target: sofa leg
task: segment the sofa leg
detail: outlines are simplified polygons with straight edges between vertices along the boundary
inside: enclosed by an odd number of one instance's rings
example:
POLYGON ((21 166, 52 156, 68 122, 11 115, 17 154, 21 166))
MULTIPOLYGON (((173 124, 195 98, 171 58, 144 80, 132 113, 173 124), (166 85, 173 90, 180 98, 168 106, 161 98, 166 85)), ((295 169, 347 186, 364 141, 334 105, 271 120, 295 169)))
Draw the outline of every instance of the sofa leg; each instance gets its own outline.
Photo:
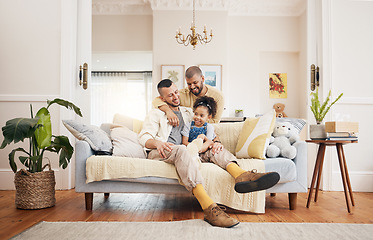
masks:
POLYGON ((93 202, 93 193, 85 193, 85 202, 86 210, 92 210, 93 202))
POLYGON ((105 199, 109 198, 110 194, 111 193, 104 193, 104 197, 105 199))
POLYGON ((274 197, 275 195, 276 197, 276 193, 270 193, 270 196, 274 197))
POLYGON ((289 206, 290 210, 296 210, 297 204, 297 193, 288 193, 289 202, 289 206))

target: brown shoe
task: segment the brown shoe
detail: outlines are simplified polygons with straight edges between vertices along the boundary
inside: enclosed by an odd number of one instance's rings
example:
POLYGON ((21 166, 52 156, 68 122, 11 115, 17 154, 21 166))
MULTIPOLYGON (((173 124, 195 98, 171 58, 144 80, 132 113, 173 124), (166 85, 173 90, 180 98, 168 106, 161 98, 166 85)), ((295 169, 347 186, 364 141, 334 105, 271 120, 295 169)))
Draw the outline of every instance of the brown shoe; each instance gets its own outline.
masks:
POLYGON ((230 228, 235 226, 239 224, 239 221, 231 217, 223 211, 226 209, 222 210, 216 203, 212 203, 208 208, 204 210, 204 220, 214 226, 221 227, 230 228))
POLYGON ((235 186, 234 188, 236 192, 241 193, 245 193, 259 191, 267 189, 277 184, 280 179, 280 175, 276 172, 262 173, 257 173, 257 172, 256 168, 254 170, 243 173, 235 179, 235 186))

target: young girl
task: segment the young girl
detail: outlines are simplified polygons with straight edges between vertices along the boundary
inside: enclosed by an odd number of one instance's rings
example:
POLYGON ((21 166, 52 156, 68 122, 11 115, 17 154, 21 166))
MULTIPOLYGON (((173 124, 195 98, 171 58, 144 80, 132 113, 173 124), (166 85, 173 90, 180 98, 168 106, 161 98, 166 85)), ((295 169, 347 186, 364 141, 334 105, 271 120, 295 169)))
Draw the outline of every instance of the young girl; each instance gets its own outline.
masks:
POLYGON ((213 142, 213 140, 216 136, 214 132, 214 128, 211 124, 207 123, 208 120, 214 117, 216 113, 217 107, 216 101, 212 98, 207 96, 202 96, 204 97, 197 98, 193 106, 194 113, 193 120, 190 126, 185 126, 182 132, 182 144, 187 145, 197 138, 201 138, 203 140, 203 144, 200 152, 205 152, 213 142))

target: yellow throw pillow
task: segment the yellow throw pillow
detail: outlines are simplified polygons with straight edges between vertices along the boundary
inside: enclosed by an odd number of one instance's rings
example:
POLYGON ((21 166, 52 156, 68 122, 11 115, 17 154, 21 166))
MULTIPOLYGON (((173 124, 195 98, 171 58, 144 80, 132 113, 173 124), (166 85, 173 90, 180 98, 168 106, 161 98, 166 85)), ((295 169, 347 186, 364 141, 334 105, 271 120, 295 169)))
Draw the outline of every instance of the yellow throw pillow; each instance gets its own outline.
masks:
POLYGON ((274 110, 269 112, 258 118, 250 118, 244 121, 244 125, 240 134, 238 140, 236 148, 236 158, 249 158, 266 159, 265 154, 266 149, 269 143, 269 140, 273 130, 276 119, 276 115, 274 110))
POLYGON ((136 133, 140 133, 140 132, 142 129, 143 121, 127 116, 123 115, 117 113, 116 115, 115 113, 113 120, 113 124, 118 124, 126 127, 130 130, 134 131, 136 133))

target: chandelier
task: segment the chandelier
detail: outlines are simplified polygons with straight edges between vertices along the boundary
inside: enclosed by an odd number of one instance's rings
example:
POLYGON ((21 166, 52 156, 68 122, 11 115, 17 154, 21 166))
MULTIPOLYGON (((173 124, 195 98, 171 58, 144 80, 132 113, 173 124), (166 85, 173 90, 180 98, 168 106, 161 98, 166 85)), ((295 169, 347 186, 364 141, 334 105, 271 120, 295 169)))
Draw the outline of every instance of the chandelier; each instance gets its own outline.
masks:
POLYGON ((176 37, 175 35, 176 40, 179 44, 183 44, 184 46, 188 46, 190 43, 193 47, 193 51, 194 50, 199 41, 202 44, 206 44, 210 42, 211 42, 213 36, 211 28, 210 35, 207 35, 206 26, 207 25, 204 26, 203 35, 196 33, 195 24, 195 0, 193 0, 193 19, 190 30, 193 32, 185 37, 181 32, 181 31, 180 27, 176 32, 176 37))

